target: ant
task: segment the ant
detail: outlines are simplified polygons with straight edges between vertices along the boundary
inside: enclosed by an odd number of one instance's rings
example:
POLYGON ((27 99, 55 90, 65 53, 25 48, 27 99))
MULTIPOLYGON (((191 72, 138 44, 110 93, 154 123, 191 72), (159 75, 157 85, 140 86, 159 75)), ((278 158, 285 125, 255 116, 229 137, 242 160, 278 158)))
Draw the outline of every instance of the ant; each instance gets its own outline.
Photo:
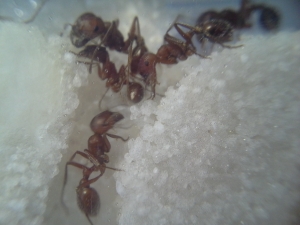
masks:
POLYGON ((233 28, 230 23, 224 20, 218 19, 209 20, 199 25, 193 26, 188 24, 177 22, 178 16, 176 19, 167 31, 164 37, 164 39, 167 43, 168 48, 172 49, 173 53, 176 52, 173 56, 171 62, 168 55, 168 59, 170 63, 176 63, 180 60, 185 60, 190 56, 194 54, 199 56, 203 58, 211 58, 200 54, 196 52, 196 48, 192 41, 195 34, 199 42, 202 43, 206 40, 216 43, 226 48, 235 48, 243 46, 241 45, 237 46, 233 46, 222 44, 228 42, 232 40, 233 32, 233 28), (181 40, 169 35, 169 32, 172 28, 173 26, 179 34, 184 40, 181 40), (182 28, 189 29, 185 32, 182 28))
POLYGON ((144 91, 142 85, 137 82, 130 82, 126 71, 126 66, 121 66, 118 72, 115 66, 110 60, 108 53, 104 46, 111 48, 109 49, 120 51, 125 53, 129 53, 129 47, 132 48, 132 44, 135 40, 136 44, 133 50, 130 49, 129 63, 128 64, 130 70, 130 74, 137 74, 137 63, 143 54, 148 51, 143 38, 140 33, 139 21, 137 17, 134 18, 128 35, 128 39, 124 42, 123 37, 119 30, 118 31, 116 21, 109 23, 103 23, 102 19, 91 13, 85 13, 78 18, 72 28, 71 35, 71 42, 77 47, 82 47, 90 40, 98 36, 101 38, 101 45, 89 45, 77 54, 73 53, 79 56, 91 59, 91 63, 83 62, 90 65, 89 70, 91 73, 91 67, 94 63, 93 62, 95 59, 97 62, 98 76, 103 80, 107 79, 106 83, 106 87, 111 89, 115 92, 119 92, 124 84, 128 84, 127 91, 127 95, 129 100, 134 103, 138 103, 143 99, 144 91), (103 64, 101 69, 99 63, 103 64), (79 38, 74 41, 74 37, 79 38), (101 28, 105 27, 105 29, 101 28))
POLYGON ((88 43, 91 40, 99 36, 101 40, 101 45, 105 46, 112 50, 115 50, 120 52, 127 53, 129 46, 131 42, 136 36, 135 34, 136 26, 138 26, 138 19, 136 16, 133 21, 128 35, 128 38, 125 42, 122 33, 118 29, 119 20, 117 20, 110 22, 104 22, 101 17, 98 17, 92 13, 88 13, 81 14, 76 21, 74 25, 71 25, 72 29, 70 34, 70 38, 72 43, 75 47, 82 47, 88 43))
POLYGON ((233 32, 233 28, 230 23, 224 20, 218 19, 214 19, 212 20, 206 21, 201 24, 194 26, 188 24, 177 22, 174 23, 174 27, 176 30, 185 41, 181 41, 177 39, 172 37, 166 32, 165 39, 168 42, 173 41, 171 42, 175 44, 186 50, 184 51, 191 52, 203 58, 209 58, 199 54, 195 52, 196 47, 194 45, 192 41, 193 36, 196 35, 199 42, 202 43, 206 40, 212 41, 210 42, 215 43, 220 45, 225 48, 235 48, 243 46, 241 45, 237 46, 233 46, 222 44, 226 42, 232 41, 233 32), (181 27, 188 29, 188 31, 184 32, 181 27))
POLYGON ((109 162, 109 158, 106 153, 110 151, 111 146, 107 137, 108 136, 116 139, 120 139, 124 142, 128 140, 116 135, 107 133, 115 124, 124 118, 122 114, 106 110, 93 118, 90 123, 90 128, 94 133, 88 140, 88 149, 84 149, 84 152, 78 151, 75 152, 70 159, 66 164, 65 168, 65 172, 62 190, 61 195, 61 203, 67 211, 67 209, 63 201, 63 195, 66 183, 67 183, 67 169, 69 165, 79 168, 83 170, 83 177, 80 181, 78 186, 76 190, 77 194, 77 202, 80 209, 84 212, 86 217, 91 224, 93 224, 88 216, 93 216, 97 215, 100 207, 100 199, 98 194, 96 190, 90 187, 90 185, 98 180, 104 173, 106 169, 110 169, 118 171, 122 170, 112 168, 105 165, 109 162), (73 160, 77 154, 89 160, 93 165, 90 167, 83 165, 73 161, 73 160), (99 175, 89 180, 90 175, 95 171, 99 171, 101 173, 99 175))
POLYGON ((248 28, 252 26, 248 21, 253 10, 253 8, 249 0, 241 0, 241 5, 239 10, 235 11, 231 9, 225 9, 219 12, 212 10, 210 10, 200 15, 197 20, 196 25, 199 25, 212 20, 221 20, 226 21, 233 27, 231 28, 237 29, 248 28))
POLYGON ((212 10, 210 10, 200 15, 197 20, 196 25, 201 25, 207 21, 216 20, 222 20, 227 21, 234 29, 238 29, 249 28, 253 26, 249 21, 250 17, 253 12, 257 10, 261 10, 260 23, 264 29, 269 31, 278 28, 280 18, 278 13, 272 8, 264 4, 251 4, 249 0, 241 0, 240 10, 235 11, 231 9, 225 9, 219 12, 212 10))

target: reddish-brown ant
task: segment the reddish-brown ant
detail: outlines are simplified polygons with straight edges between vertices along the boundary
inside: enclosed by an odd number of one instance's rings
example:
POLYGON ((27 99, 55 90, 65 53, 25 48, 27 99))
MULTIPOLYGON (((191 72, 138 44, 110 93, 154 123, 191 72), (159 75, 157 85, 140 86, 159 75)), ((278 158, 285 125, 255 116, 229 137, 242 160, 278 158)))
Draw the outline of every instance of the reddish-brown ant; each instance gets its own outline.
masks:
POLYGON ((98 180, 104 173, 106 168, 119 171, 121 170, 105 166, 109 161, 109 157, 105 153, 110 151, 111 146, 107 137, 108 136, 112 138, 119 139, 125 141, 129 140, 116 135, 107 133, 115 124, 124 118, 122 114, 116 112, 104 111, 93 118, 90 124, 90 128, 94 133, 88 140, 88 149, 86 149, 82 152, 77 150, 72 156, 68 162, 66 163, 65 170, 64 180, 61 195, 61 200, 62 204, 66 209, 66 207, 63 201, 63 195, 65 187, 67 180, 67 169, 69 165, 79 168, 83 170, 83 177, 80 182, 76 190, 77 194, 77 200, 79 208, 84 212, 89 222, 92 223, 89 216, 97 215, 100 207, 100 199, 98 194, 96 190, 90 187, 90 185, 98 180), (73 160, 77 154, 89 160, 93 165, 90 167, 83 165, 73 161, 73 160), (90 175, 95 171, 99 171, 101 173, 99 175, 89 180, 90 175))
MULTIPOLYGON (((143 99, 144 93, 144 89, 141 84, 137 82, 129 80, 129 76, 130 78, 132 73, 130 70, 130 68, 133 68, 138 66, 134 64, 138 58, 139 59, 138 53, 143 52, 146 47, 140 47, 137 45, 134 49, 135 54, 136 55, 132 56, 132 49, 130 49, 130 53, 128 56, 128 64, 127 66, 122 65, 118 72, 114 64, 110 61, 108 53, 104 47, 95 45, 87 45, 85 49, 81 51, 76 55, 88 58, 92 58, 93 53, 95 53, 95 60, 98 62, 94 63, 97 67, 97 71, 98 75, 101 80, 106 80, 106 87, 111 89, 115 92, 119 92, 123 86, 127 84, 127 96, 130 101, 134 103, 138 103, 143 99), (132 65, 129 69, 128 65, 132 65), (102 68, 100 64, 100 63, 102 63, 102 68), (131 61, 134 59, 135 61, 131 61)), ((82 62, 86 64, 90 64, 90 62, 82 62)))
POLYGON ((71 41, 76 47, 80 47, 84 45, 89 41, 99 36, 101 40, 101 44, 99 46, 95 45, 87 45, 84 50, 75 55, 91 59, 91 63, 83 62, 90 65, 89 71, 91 72, 91 66, 96 63, 93 63, 93 59, 97 61, 98 75, 102 80, 106 80, 106 87, 111 89, 115 92, 119 92, 124 84, 128 84, 127 91, 127 95, 129 100, 134 103, 141 101, 144 95, 144 89, 140 84, 134 81, 129 81, 130 74, 126 74, 126 70, 126 66, 121 66, 118 72, 114 64, 110 61, 108 53, 104 46, 108 46, 111 50, 115 50, 127 53, 130 45, 130 53, 128 57, 129 62, 128 65, 130 72, 127 73, 133 74, 137 74, 137 66, 141 56, 148 50, 140 33, 139 21, 137 17, 134 18, 128 36, 128 40, 124 41, 122 35, 118 29, 118 22, 114 21, 111 23, 108 22, 104 23, 100 17, 96 17, 93 13, 85 13, 78 18, 72 27, 71 36, 71 41), (137 43, 132 51, 132 43, 137 43), (99 64, 102 63, 102 69, 99 64))
POLYGON ((118 29, 118 24, 119 24, 118 20, 111 22, 103 22, 102 18, 98 17, 92 13, 85 13, 79 16, 74 25, 72 25, 72 29, 70 34, 70 38, 73 45, 77 47, 83 47, 86 43, 95 38, 98 37, 101 39, 101 45, 105 46, 112 50, 118 50, 116 51, 127 53, 130 44, 132 40, 136 37, 135 33, 136 31, 136 27, 138 23, 138 19, 136 16, 134 19, 128 35, 128 38, 125 42, 122 33, 118 29))

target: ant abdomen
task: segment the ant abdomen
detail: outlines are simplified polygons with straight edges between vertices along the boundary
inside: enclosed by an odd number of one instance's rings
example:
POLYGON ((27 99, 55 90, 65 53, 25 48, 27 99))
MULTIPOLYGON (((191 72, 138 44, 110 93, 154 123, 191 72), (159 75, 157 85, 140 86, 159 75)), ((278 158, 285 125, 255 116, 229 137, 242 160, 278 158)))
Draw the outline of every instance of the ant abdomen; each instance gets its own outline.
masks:
POLYGON ((262 27, 264 29, 268 31, 275 30, 279 27, 280 20, 280 16, 278 12, 272 8, 268 7, 264 7, 261 12, 261 14, 259 20, 260 24, 262 27))
POLYGON ((143 86, 139 83, 135 82, 130 82, 128 85, 128 91, 127 96, 129 100, 133 103, 138 103, 143 99, 144 95, 144 90, 143 86))
POLYGON ((78 206, 82 212, 83 211, 86 215, 87 216, 95 216, 98 214, 100 207, 100 198, 96 190, 90 187, 78 187, 76 191, 77 193, 77 202, 78 206))

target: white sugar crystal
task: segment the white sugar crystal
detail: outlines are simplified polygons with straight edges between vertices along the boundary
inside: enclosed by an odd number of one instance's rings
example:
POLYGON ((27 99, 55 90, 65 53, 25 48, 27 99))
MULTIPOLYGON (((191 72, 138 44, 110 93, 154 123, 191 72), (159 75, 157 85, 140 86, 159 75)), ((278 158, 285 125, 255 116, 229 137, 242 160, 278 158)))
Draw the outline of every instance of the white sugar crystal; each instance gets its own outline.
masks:
MULTIPOLYGON (((120 224, 156 224, 158 220, 163 224, 231 224, 235 223, 254 224, 281 224, 297 220, 297 216, 288 210, 300 199, 298 187, 300 181, 294 180, 299 174, 295 166, 299 160, 299 148, 296 136, 300 134, 300 122, 298 116, 300 103, 296 96, 299 95, 300 78, 298 72, 300 55, 298 51, 286 50, 299 45, 300 33, 280 33, 272 37, 272 42, 262 37, 255 39, 243 37, 244 48, 225 49, 219 54, 213 54, 213 60, 202 61, 201 65, 192 67, 185 66, 188 76, 181 80, 177 89, 169 88, 166 96, 156 108, 148 108, 148 101, 140 107, 141 111, 135 111, 135 115, 142 114, 145 118, 140 138, 130 142, 129 151, 133 158, 135 153, 132 148, 136 143, 144 150, 138 152, 138 156, 143 162, 135 161, 134 168, 144 174, 138 178, 129 172, 125 174, 115 174, 118 183, 126 180, 125 188, 127 193, 123 197, 123 207, 121 213, 120 224), (281 49, 276 54, 277 67, 273 67, 273 49, 281 49), (137 192, 145 199, 134 200, 137 192), (134 214, 130 212, 139 207, 141 213, 134 214), (154 114, 157 121, 147 120, 154 114), (280 41, 289 36, 289 43, 280 41), (281 72, 289 67, 288 75, 281 72), (219 66, 221 61, 227 67, 219 66), (258 45, 259 51, 253 51, 258 45), (169 206, 171 210, 162 210, 169 206), (290 193, 292 188, 294 194, 283 194, 290 193), (202 71, 199 75, 194 71, 202 71), (148 210, 145 214, 145 204, 148 210), (280 122, 280 129, 276 128, 280 122), (281 184, 284 179, 285 185, 281 184), (143 142, 148 145, 144 147, 143 142)), ((130 171, 132 166, 131 162, 125 161, 124 167, 126 171, 130 171)), ((193 58, 183 63, 192 63, 198 58, 193 58)))

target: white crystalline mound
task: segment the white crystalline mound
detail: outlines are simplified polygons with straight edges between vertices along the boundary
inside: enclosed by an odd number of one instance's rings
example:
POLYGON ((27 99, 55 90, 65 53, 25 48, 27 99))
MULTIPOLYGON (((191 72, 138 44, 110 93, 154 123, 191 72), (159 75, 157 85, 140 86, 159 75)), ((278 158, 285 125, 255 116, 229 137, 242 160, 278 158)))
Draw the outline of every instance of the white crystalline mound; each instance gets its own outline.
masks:
POLYGON ((114 174, 117 184, 117 190, 123 200, 119 221, 121 225, 145 224, 199 224, 203 225, 222 224, 287 224, 299 220, 300 182, 299 178, 300 146, 300 88, 300 32, 296 33, 281 33, 268 37, 254 36, 241 38, 245 47, 234 49, 225 49, 220 53, 211 54, 212 60, 194 57, 178 65, 178 71, 188 75, 179 82, 177 88, 170 87, 160 104, 147 100, 141 105, 131 107, 132 119, 138 120, 141 128, 140 136, 129 141, 129 150, 124 160, 117 168, 121 168, 126 172, 118 172, 114 174))
POLYGON ((58 173, 57 164, 61 159, 61 150, 67 148, 66 141, 72 125, 66 118, 77 108, 79 102, 73 86, 79 87, 86 80, 87 72, 85 66, 74 64, 75 57, 65 52, 66 41, 57 36, 46 39, 37 28, 29 26, 6 22, 0 24, 0 65, 0 166, 1 181, 0 186, 1 191, 0 198, 0 224, 41 224, 45 210, 48 191, 48 185, 51 179, 58 173))

